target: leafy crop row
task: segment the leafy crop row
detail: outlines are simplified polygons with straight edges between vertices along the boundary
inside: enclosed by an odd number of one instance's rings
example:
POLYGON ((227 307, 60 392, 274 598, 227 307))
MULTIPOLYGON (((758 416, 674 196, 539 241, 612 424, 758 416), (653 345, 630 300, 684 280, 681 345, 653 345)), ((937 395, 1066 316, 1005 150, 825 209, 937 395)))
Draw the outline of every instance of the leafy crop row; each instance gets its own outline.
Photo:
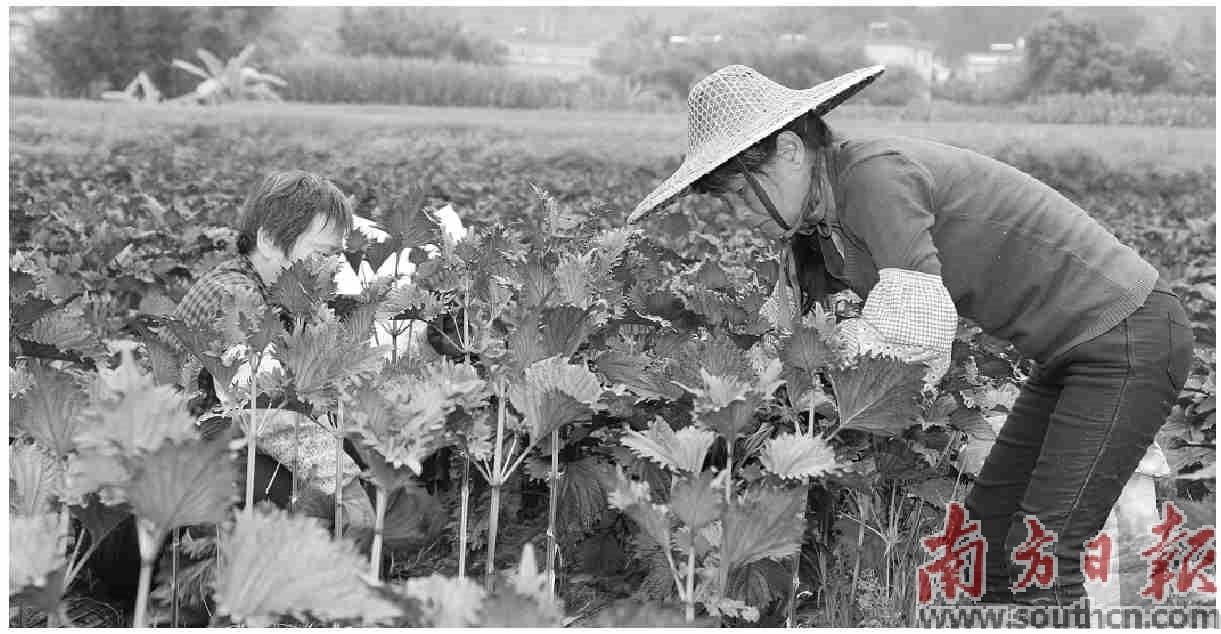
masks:
MULTIPOLYGON (((424 144, 414 147, 403 171, 388 163, 347 167, 325 153, 285 144, 236 143, 223 135, 183 140, 195 150, 160 159, 154 145, 118 147, 106 155, 55 163, 14 156, 10 167, 11 461, 12 597, 60 622, 76 621, 99 539, 134 514, 142 561, 137 622, 162 621, 173 603, 208 607, 215 623, 367 622, 449 626, 735 622, 899 625, 914 605, 913 569, 923 558, 917 539, 939 522, 945 501, 963 497, 1028 367, 1011 349, 962 324, 952 370, 934 392, 920 392, 920 369, 881 359, 845 359, 821 338, 837 317, 853 314, 854 301, 794 322, 780 308, 768 246, 709 209, 700 221, 672 215, 647 235, 629 232, 606 209, 623 210, 657 177, 651 170, 601 164, 584 155, 543 162, 495 148, 424 144), (367 260, 374 271, 401 248, 435 243, 437 256, 413 259, 413 273, 376 280, 354 301, 336 303, 327 269, 306 262, 287 272, 273 293, 293 318, 285 322, 259 314, 236 314, 209 332, 177 331, 237 397, 225 406, 239 426, 266 424, 271 411, 251 408, 250 394, 264 394, 306 414, 294 425, 320 425, 361 455, 376 510, 371 522, 358 522, 345 499, 366 489, 344 489, 328 500, 295 499, 290 513, 234 504, 244 494, 248 445, 198 437, 183 399, 172 392, 182 354, 160 344, 168 312, 194 278, 221 259, 235 237, 227 225, 253 175, 282 160, 332 174, 392 236, 388 245, 353 239, 346 266, 367 260), (473 226, 464 241, 447 241, 425 213, 427 195, 452 201, 473 226), (401 196, 419 181, 430 185, 420 196, 401 196)), ((1215 268, 1211 235, 1190 224, 1216 222, 1204 176, 1152 174, 1129 186, 1085 160, 1060 164, 1032 154, 1012 160, 1071 192, 1173 276, 1188 301, 1199 341, 1196 368, 1163 435, 1180 505, 1203 516, 1214 508, 1215 422, 1215 268)), ((293 469, 295 490, 304 492, 310 475, 293 469)))
POLYGON ((1067 93, 1035 97, 1029 100, 1003 105, 976 105, 938 99, 931 104, 918 100, 903 106, 877 106, 848 103, 844 107, 846 113, 867 118, 919 121, 923 120, 1007 123, 1110 125, 1203 128, 1215 127, 1216 122, 1216 100, 1212 97, 1176 95, 1148 95, 1099 93, 1083 95, 1067 93))

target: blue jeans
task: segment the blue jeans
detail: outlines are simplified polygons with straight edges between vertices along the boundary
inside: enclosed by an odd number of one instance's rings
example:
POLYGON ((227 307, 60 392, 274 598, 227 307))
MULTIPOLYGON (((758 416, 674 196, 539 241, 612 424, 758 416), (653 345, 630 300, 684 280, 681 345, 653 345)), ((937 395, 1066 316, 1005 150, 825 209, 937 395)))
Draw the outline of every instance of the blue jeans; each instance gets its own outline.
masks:
POLYGON ((1194 335, 1181 301, 1161 282, 1142 307, 1113 329, 1040 366, 1024 385, 965 503, 971 519, 979 521, 988 545, 985 573, 985 602, 1068 606, 1085 595, 1081 563, 1085 543, 1101 531, 1111 510, 1168 415, 1188 375, 1193 356, 1194 335), (1033 584, 1019 592, 1010 593, 1011 584, 1020 579, 1026 567, 1013 563, 1013 550, 1028 538, 1025 516, 1032 515, 1057 536, 1054 546, 1042 550, 1056 555, 1057 577, 1053 587, 1045 590, 1033 584))

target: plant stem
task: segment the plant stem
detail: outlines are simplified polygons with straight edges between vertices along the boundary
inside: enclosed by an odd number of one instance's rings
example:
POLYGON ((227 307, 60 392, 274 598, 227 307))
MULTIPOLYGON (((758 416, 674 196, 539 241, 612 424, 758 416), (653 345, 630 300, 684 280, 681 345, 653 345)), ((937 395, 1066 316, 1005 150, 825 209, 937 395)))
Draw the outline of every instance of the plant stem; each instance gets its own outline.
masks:
POLYGON ((720 584, 720 595, 722 599, 727 598, 727 594, 730 562, 725 560, 724 553, 728 552, 727 536, 728 532, 725 528, 725 520, 729 515, 732 502, 733 480, 732 474, 733 468, 733 459, 734 441, 732 433, 727 440, 726 478, 725 501, 722 523, 721 550, 722 555, 719 568, 720 584))
POLYGON ((289 506, 289 513, 295 513, 295 505, 298 499, 298 482, 300 478, 300 444, 299 431, 300 415, 293 415, 293 421, 294 443, 294 453, 293 460, 289 506))
MULTIPOLYGON (((460 524, 458 575, 461 579, 466 577, 466 565, 469 537, 469 511, 471 487, 471 458, 467 452, 463 450, 463 471, 460 498, 460 524)), ((463 317, 462 346, 466 363, 470 365, 469 340, 470 340, 468 315, 469 311, 469 281, 464 285, 463 302, 463 317)))
POLYGON ((498 405, 496 442, 494 446, 493 469, 493 479, 491 483, 491 501, 489 514, 488 545, 487 561, 485 569, 485 585, 490 592, 495 570, 495 553, 499 516, 501 486, 505 479, 502 471, 504 458, 503 451, 503 444, 507 411, 503 383, 497 386, 498 405))
MULTIPOLYGON (((57 524, 57 534, 61 542, 59 548, 60 553, 66 555, 67 546, 71 539, 71 525, 69 508, 67 504, 61 504, 57 524)), ((80 542, 79 538, 73 549, 72 558, 68 560, 68 564, 63 581, 61 596, 66 595, 70 581, 69 575, 79 549, 80 542)), ((61 622, 60 615, 60 604, 55 609, 47 611, 46 627, 59 627, 61 622)))
POLYGON ((343 533, 343 497, 342 474, 343 438, 337 436, 335 444, 335 458, 336 462, 335 473, 336 480, 334 501, 334 514, 335 518, 334 525, 335 538, 338 539, 342 537, 343 533))
POLYGON ((381 486, 376 486, 376 515, 373 540, 371 548, 370 565, 370 577, 376 581, 380 581, 380 573, 382 553, 384 526, 384 519, 387 507, 388 497, 386 489, 381 486))
POLYGON ((458 574, 459 578, 464 578, 466 574, 466 563, 468 546, 470 489, 471 479, 470 467, 471 463, 469 455, 463 452, 463 471, 460 498, 460 522, 458 574))
POLYGON ((141 567, 138 585, 138 592, 133 623, 133 627, 138 628, 148 627, 148 606, 153 568, 155 564, 163 537, 159 536, 154 526, 144 518, 137 518, 137 525, 139 548, 141 559, 141 567))
POLYGON ((556 579, 555 563, 558 548, 556 530, 557 509, 559 500, 559 432, 558 428, 551 433, 551 469, 549 510, 547 534, 548 539, 546 565, 548 589, 549 597, 554 600, 556 579))
POLYGON ((687 574, 685 595, 684 597, 686 605, 685 619, 687 624, 693 623, 695 616, 694 585, 696 573, 695 533, 692 529, 692 542, 688 552, 688 570, 687 574))
POLYGON ((148 627, 147 607, 151 586, 151 580, 154 562, 149 560, 142 560, 138 585, 138 593, 133 624, 133 628, 144 628, 148 627))
MULTIPOLYGON (((794 557, 786 613, 786 628, 795 628, 795 608, 800 582, 801 545, 794 557)), ((806 435, 813 437, 814 433, 815 418, 814 397, 811 391, 810 406, 807 416, 807 426, 806 435)), ((805 498, 808 505, 809 489, 809 478, 803 478, 802 485, 805 492, 805 498)), ((800 419, 796 423, 799 429, 800 419)))
MULTIPOLYGON (((801 545, 799 545, 798 551, 794 556, 792 567, 791 581, 789 590, 788 601, 786 609, 786 628, 791 628, 795 627, 795 605, 799 589, 800 579, 801 545)), ((808 504, 809 488, 809 483, 808 478, 803 478, 803 489, 805 493, 804 497, 808 504)))
POLYGON ((864 539, 866 506, 864 494, 857 492, 856 494, 859 518, 858 523, 858 530, 857 543, 853 573, 849 593, 849 597, 855 597, 858 585, 861 562, 861 557, 864 539))
POLYGON ((488 591, 492 590, 495 570, 495 553, 499 520, 499 516, 501 492, 501 484, 496 484, 491 487, 491 499, 489 512, 488 545, 487 561, 485 567, 485 585, 488 591))
MULTIPOLYGON (((891 579, 891 571, 892 565, 891 556, 893 549, 893 545, 891 539, 898 534, 898 527, 896 524, 897 510, 894 505, 895 503, 897 484, 893 484, 891 490, 890 503, 888 507, 888 525, 887 538, 884 548, 884 587, 888 594, 892 592, 891 579)), ((891 594, 888 599, 893 598, 891 594)))
POLYGON ((171 564, 171 583, 170 587, 171 603, 171 627, 178 627, 179 615, 180 610, 177 579, 179 559, 180 538, 179 531, 175 529, 172 535, 171 564))
POLYGON ((247 422, 247 453, 246 476, 245 506, 244 510, 248 517, 253 516, 254 498, 255 462, 256 442, 257 435, 255 422, 257 407, 256 374, 256 368, 253 353, 250 357, 250 366, 251 370, 250 385, 251 394, 250 399, 250 416, 247 422))

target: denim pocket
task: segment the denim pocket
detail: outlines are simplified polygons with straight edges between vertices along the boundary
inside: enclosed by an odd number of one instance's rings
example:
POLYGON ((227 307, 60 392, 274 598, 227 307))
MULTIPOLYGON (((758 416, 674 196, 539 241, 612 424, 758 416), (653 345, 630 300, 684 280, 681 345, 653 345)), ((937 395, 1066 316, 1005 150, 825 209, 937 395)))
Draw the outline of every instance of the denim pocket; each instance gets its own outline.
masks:
MULTIPOLYGON (((1169 346, 1167 368, 1167 374, 1176 394, 1182 390, 1189 373, 1194 356, 1194 333, 1191 326, 1172 312, 1168 317, 1167 321, 1169 330, 1169 346)), ((1180 308, 1174 312, 1182 311, 1180 308)))

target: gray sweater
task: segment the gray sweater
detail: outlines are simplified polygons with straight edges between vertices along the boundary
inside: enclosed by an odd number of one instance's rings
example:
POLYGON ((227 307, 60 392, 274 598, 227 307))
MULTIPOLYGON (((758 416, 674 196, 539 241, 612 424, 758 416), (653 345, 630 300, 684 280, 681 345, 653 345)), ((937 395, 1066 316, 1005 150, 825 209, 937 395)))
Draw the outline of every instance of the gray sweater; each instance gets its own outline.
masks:
POLYGON ((841 235, 844 251, 846 283, 863 298, 877 282, 879 268, 902 268, 941 276, 959 312, 992 335, 1010 341, 1025 355, 1043 364, 1114 327, 1142 305, 1158 280, 1157 270, 1122 243, 1083 210, 1049 186, 1011 166, 975 152, 925 140, 908 138, 850 139, 834 137, 829 171, 838 207, 831 227, 841 235))

